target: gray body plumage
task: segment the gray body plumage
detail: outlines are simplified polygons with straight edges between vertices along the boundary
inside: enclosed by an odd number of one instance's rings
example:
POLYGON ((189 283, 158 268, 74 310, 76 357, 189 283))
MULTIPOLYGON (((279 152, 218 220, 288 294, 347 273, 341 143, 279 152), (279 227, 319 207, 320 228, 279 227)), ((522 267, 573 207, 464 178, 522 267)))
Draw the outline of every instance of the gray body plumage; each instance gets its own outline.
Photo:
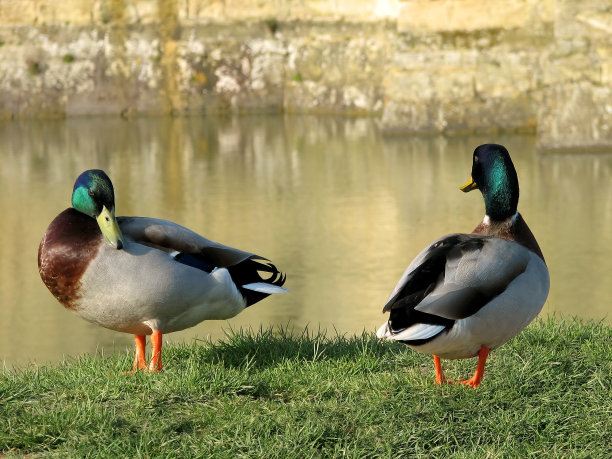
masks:
MULTIPOLYGON (((232 318, 248 305, 226 267, 257 257, 253 254, 232 248, 209 240, 186 228, 165 220, 136 217, 118 217, 118 222, 125 239, 123 249, 118 251, 107 244, 101 244, 99 250, 81 279, 80 296, 76 310, 81 317, 110 329, 140 335, 158 331, 165 333, 181 330, 195 325, 204 320, 232 318), (186 253, 202 255, 215 266, 210 273, 179 262, 173 256, 177 251, 186 253)), ((266 294, 285 292, 285 288, 263 282, 262 289, 266 294)))

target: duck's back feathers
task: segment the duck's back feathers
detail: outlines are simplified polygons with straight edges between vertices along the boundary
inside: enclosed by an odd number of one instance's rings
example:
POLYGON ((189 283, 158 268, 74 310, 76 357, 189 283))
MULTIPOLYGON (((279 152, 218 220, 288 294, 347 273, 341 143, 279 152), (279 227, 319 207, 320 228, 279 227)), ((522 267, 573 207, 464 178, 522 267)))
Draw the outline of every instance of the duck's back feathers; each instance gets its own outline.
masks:
POLYGON ((269 260, 254 254, 223 245, 207 239, 200 235, 178 224, 161 219, 138 217, 117 217, 118 223, 124 235, 138 243, 156 248, 171 253, 175 260, 181 263, 209 273, 218 268, 226 268, 229 272, 232 279, 249 306, 261 300, 274 293, 280 293, 286 291, 282 286, 287 278, 269 260))
POLYGON ((224 267, 235 265, 254 256, 254 254, 223 245, 207 239, 183 226, 166 220, 142 217, 118 217, 117 220, 123 234, 136 242, 170 252, 180 252, 203 256, 215 266, 224 267))
POLYGON ((452 234, 437 240, 422 252, 409 266, 395 288, 382 312, 401 307, 406 307, 452 320, 462 319, 475 313, 489 300, 503 291, 516 276, 525 270, 529 258, 528 252, 518 245, 501 239, 469 234, 452 234))
POLYGON ((458 321, 477 317, 482 308, 492 304, 527 268, 534 258, 529 250, 519 244, 503 239, 473 234, 452 234, 437 240, 419 254, 407 269, 395 288, 382 312, 390 311, 389 322, 378 333, 414 346, 421 345, 452 329, 458 321))

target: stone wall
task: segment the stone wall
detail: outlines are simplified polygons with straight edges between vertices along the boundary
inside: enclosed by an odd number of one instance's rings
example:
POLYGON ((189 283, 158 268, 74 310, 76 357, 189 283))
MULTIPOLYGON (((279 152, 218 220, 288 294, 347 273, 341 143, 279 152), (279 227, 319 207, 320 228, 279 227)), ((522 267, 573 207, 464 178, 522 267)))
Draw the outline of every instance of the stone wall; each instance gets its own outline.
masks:
POLYGON ((384 133, 466 132, 488 130, 537 131, 541 148, 609 147, 612 143, 612 8, 606 0, 309 0, 0 0, 0 118, 106 114, 173 114, 180 115, 253 111, 363 114, 380 116, 384 133))

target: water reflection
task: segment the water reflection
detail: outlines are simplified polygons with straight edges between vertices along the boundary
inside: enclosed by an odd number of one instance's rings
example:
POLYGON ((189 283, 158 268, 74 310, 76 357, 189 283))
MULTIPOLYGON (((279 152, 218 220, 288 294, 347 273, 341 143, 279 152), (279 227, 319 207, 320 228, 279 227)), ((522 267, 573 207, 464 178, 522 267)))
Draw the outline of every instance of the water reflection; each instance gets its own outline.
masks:
POLYGON ((1 158, 0 207, 2 218, 0 270, 0 358, 10 363, 58 361, 64 356, 104 349, 105 353, 131 348, 132 337, 93 326, 64 310, 52 297, 38 277, 36 262, 37 245, 48 223, 68 205, 75 176, 87 168, 105 168, 115 184, 118 214, 162 217, 179 222, 215 240, 267 256, 286 272, 291 293, 267 299, 228 322, 206 322, 186 331, 167 335, 169 341, 189 340, 194 337, 222 337, 223 329, 274 324, 335 330, 348 333, 372 330, 384 319, 380 312, 388 294, 406 265, 421 248, 436 237, 453 231, 471 231, 485 210, 479 193, 462 194, 457 187, 468 178, 473 147, 492 140, 508 146, 518 170, 522 193, 519 208, 537 236, 551 270, 551 292, 544 311, 612 321, 608 314, 612 286, 607 282, 612 265, 612 154, 536 155, 534 138, 522 136, 499 136, 380 138, 375 119, 263 117, 208 119, 86 119, 0 123, 1 158))

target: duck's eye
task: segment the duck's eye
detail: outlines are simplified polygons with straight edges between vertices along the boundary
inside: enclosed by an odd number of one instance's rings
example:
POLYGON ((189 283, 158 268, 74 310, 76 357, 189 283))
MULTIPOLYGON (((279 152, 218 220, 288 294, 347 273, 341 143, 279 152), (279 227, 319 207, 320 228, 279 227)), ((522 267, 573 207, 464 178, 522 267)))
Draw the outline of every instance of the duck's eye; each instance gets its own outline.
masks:
POLYGON ((474 163, 477 163, 479 160, 479 158, 476 154, 474 157, 474 163))
POLYGON ((89 189, 88 188, 88 192, 89 196, 94 197, 94 193, 93 190, 89 189))

